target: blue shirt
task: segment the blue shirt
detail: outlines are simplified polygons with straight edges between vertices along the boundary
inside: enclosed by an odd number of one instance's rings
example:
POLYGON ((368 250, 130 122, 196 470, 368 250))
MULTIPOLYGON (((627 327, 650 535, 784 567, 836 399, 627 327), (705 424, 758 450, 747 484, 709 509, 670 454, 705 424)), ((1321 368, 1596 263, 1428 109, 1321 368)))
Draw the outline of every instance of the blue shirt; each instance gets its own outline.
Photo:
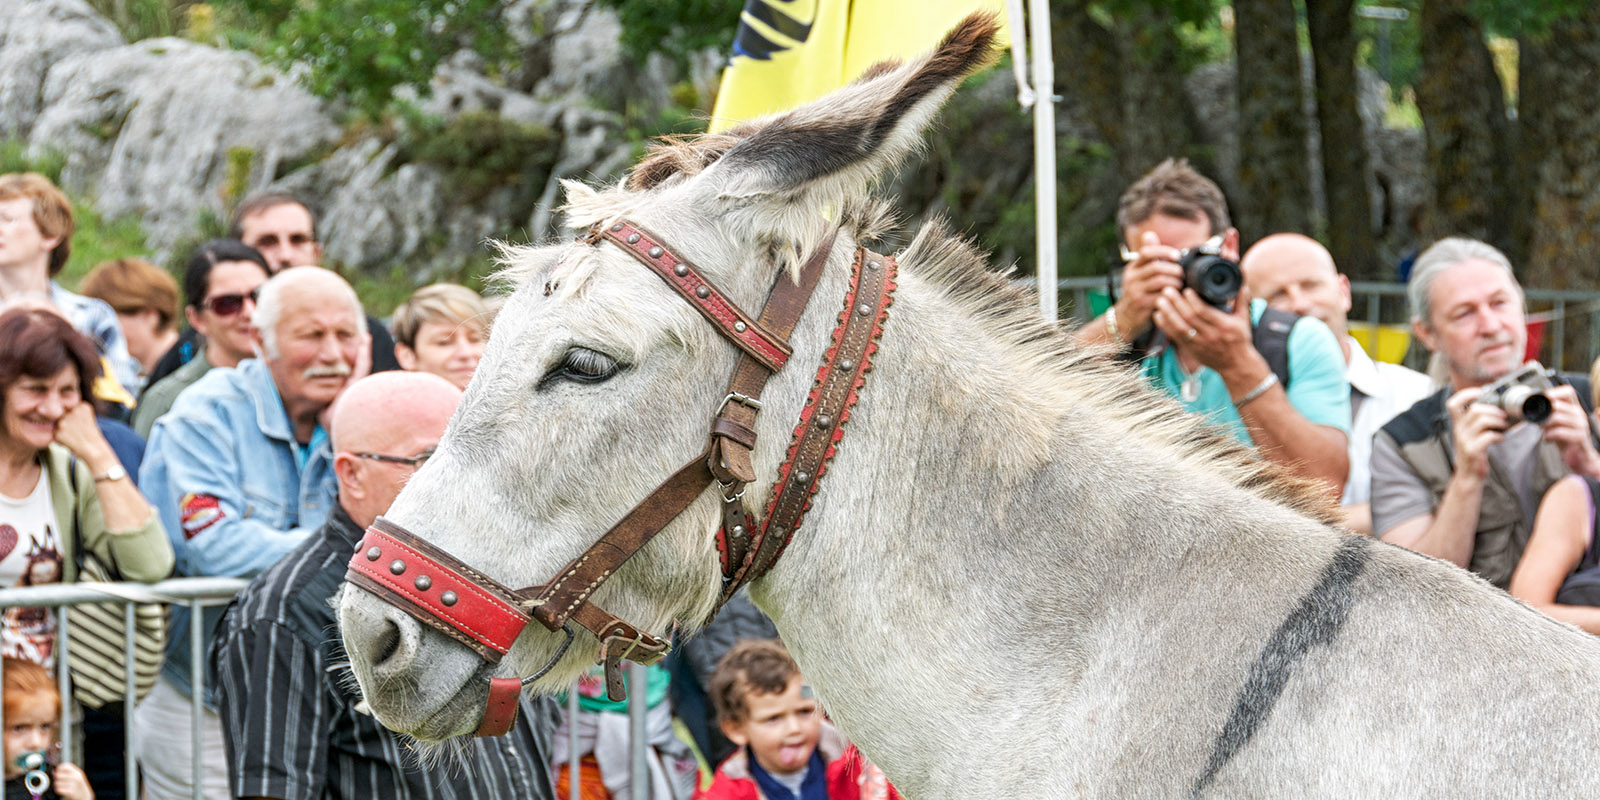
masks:
POLYGON ((49 297, 51 302, 77 330, 91 340, 111 365, 112 375, 130 394, 137 395, 143 384, 141 364, 128 352, 125 338, 115 311, 104 301, 79 295, 66 290, 51 280, 49 297))
MULTIPOLYGON (((175 550, 178 575, 252 577, 271 566, 323 524, 338 500, 331 450, 325 437, 314 441, 301 461, 291 421, 266 364, 251 358, 235 368, 214 368, 178 396, 171 410, 154 424, 140 474, 140 486, 160 515, 175 550)), ((186 606, 175 607, 164 676, 185 693, 190 689, 188 615, 186 606)), ((205 611, 206 647, 223 609, 213 606, 205 611)))
MULTIPOLYGON (((1351 421, 1350 398, 1342 350, 1330 329, 1318 319, 1303 316, 1292 328, 1287 341, 1287 350, 1290 380, 1286 389, 1290 404, 1310 422, 1335 428, 1349 434, 1351 421)), ((1173 396, 1191 412, 1203 415, 1212 422, 1228 429, 1242 442, 1253 445, 1247 429, 1233 404, 1231 394, 1220 375, 1208 367, 1201 367, 1195 374, 1201 391, 1193 402, 1183 400, 1180 392, 1185 375, 1174 348, 1168 347, 1157 356, 1144 358, 1140 368, 1144 377, 1152 386, 1173 396)), ((1266 306, 1265 301, 1258 299, 1251 302, 1252 325, 1258 324, 1266 306)))

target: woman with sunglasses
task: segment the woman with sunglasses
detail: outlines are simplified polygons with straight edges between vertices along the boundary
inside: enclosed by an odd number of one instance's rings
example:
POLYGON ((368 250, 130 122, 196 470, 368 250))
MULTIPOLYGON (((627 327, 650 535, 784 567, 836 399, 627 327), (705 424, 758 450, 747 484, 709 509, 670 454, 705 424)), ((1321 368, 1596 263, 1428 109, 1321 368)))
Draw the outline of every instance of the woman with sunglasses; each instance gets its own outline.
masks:
POLYGON ((156 420, 170 409, 178 394, 214 367, 234 367, 243 359, 254 357, 249 326, 257 292, 269 277, 267 262, 257 250, 232 239, 213 239, 200 246, 187 262, 183 285, 188 304, 184 310, 192 330, 201 337, 196 341, 191 359, 148 388, 141 397, 133 416, 133 428, 147 439, 156 420))

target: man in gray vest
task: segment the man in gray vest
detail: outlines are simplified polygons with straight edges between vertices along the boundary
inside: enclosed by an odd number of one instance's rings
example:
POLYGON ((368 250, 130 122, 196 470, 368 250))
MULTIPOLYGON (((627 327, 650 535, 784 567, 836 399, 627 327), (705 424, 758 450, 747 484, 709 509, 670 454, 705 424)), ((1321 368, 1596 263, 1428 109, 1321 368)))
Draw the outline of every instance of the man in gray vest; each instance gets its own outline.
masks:
POLYGON ((1490 244, 1452 237, 1434 244, 1417 259, 1408 290, 1414 335, 1442 361, 1450 383, 1389 422, 1375 436, 1371 458, 1373 523, 1376 534, 1387 541, 1453 562, 1504 588, 1525 548, 1540 499, 1548 486, 1570 471, 1600 477, 1600 459, 1579 397, 1590 394, 1585 376, 1566 376, 1572 383, 1547 392, 1553 408, 1546 423, 1513 422, 1499 406, 1476 402, 1485 387, 1523 366, 1526 343, 1525 299, 1507 258, 1490 244))

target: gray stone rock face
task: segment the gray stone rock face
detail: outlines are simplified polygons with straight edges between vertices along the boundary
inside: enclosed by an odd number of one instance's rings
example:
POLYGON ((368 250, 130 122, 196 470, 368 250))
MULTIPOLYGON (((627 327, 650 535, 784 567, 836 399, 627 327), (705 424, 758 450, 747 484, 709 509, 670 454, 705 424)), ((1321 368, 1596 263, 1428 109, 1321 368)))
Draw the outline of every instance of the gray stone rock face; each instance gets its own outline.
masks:
POLYGON ((317 101, 277 71, 264 67, 251 54, 223 50, 171 37, 105 48, 93 47, 63 54, 47 67, 39 111, 26 137, 30 147, 56 149, 67 155, 61 181, 72 191, 94 197, 97 210, 110 217, 133 215, 141 219, 151 247, 164 257, 172 244, 193 236, 202 210, 221 215, 231 167, 248 187, 267 183, 286 167, 331 145, 339 132, 317 101))
POLYGON ((54 64, 73 54, 106 50, 124 45, 123 38, 111 23, 99 15, 83 0, 58 0, 52 3, 33 0, 0 0, 0 74, 0 138, 26 140, 45 102, 44 89, 46 75, 54 64))

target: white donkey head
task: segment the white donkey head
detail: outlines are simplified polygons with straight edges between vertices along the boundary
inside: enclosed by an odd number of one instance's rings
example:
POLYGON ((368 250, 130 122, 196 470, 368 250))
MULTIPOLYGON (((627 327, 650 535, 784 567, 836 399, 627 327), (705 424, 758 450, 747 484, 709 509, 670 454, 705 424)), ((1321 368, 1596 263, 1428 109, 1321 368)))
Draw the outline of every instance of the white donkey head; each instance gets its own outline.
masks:
MULTIPOLYGON (((499 582, 514 588, 545 583, 703 446, 738 352, 696 310, 615 244, 579 241, 564 245, 508 248, 504 278, 514 285, 481 364, 435 456, 412 479, 385 517, 499 582)), ((793 337, 796 362, 768 383, 769 410, 759 420, 754 499, 768 493, 836 309, 854 242, 872 222, 875 205, 865 200, 868 184, 920 143, 923 129, 964 77, 991 59, 997 21, 975 14, 952 31, 931 55, 908 65, 885 64, 819 102, 730 131, 658 145, 621 186, 601 191, 567 183, 569 220, 578 229, 625 219, 658 236, 743 308, 754 312, 778 276, 793 275, 835 222, 842 225, 820 291, 793 337)), ((356 678, 376 715, 391 728, 431 741, 471 732, 482 716, 490 676, 529 675, 551 660, 562 638, 535 624, 525 628, 499 666, 365 591, 350 586, 341 600, 341 630, 356 678)), ((665 638, 676 624, 696 626, 714 606, 721 585, 714 539, 721 505, 714 488, 696 501, 597 591, 595 602, 641 629, 665 638)), ((595 658, 595 641, 586 632, 535 688, 562 689, 595 658)))

